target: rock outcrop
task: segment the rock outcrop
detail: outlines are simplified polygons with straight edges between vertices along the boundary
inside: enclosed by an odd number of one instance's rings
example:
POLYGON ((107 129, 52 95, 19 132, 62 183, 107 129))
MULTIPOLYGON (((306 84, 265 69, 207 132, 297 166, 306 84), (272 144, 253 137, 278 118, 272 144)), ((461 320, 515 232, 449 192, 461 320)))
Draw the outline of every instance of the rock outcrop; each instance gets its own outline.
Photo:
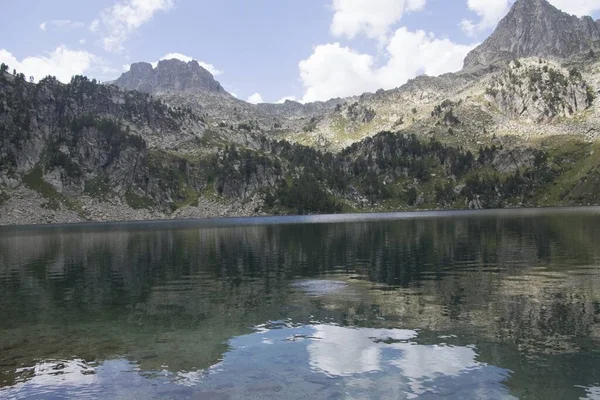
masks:
POLYGON ((210 92, 228 95, 219 82, 214 79, 213 75, 196 61, 185 62, 175 59, 159 61, 155 69, 150 63, 141 62, 132 64, 129 71, 124 73, 113 83, 118 86, 130 90, 136 90, 147 93, 152 94, 167 92, 182 92, 187 93, 210 92))
POLYGON ((600 40, 600 22, 594 20, 588 16, 581 18, 562 12, 545 0, 517 0, 507 15, 501 20, 496 29, 482 44, 468 54, 464 62, 465 68, 490 65, 498 62, 511 60, 516 58, 535 57, 565 59, 579 53, 595 48, 595 43, 600 40))
POLYGON ((569 70, 564 69, 550 62, 528 59, 530 60, 512 61, 506 71, 492 79, 486 90, 486 97, 490 100, 506 115, 512 118, 539 123, 547 123, 558 117, 571 118, 577 113, 590 107, 595 97, 594 91, 583 78, 581 73, 575 66, 569 70))

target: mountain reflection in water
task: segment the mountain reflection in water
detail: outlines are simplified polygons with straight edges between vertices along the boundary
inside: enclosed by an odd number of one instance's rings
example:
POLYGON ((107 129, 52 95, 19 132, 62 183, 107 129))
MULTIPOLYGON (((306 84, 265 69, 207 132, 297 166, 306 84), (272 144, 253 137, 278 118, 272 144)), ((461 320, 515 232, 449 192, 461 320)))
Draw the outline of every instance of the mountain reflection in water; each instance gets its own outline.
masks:
POLYGON ((220 226, 152 224, 105 229, 94 225, 40 230, 0 230, 0 398, 405 398, 599 398, 600 378, 600 216, 594 208, 573 212, 475 214, 423 219, 345 222, 317 224, 220 226))

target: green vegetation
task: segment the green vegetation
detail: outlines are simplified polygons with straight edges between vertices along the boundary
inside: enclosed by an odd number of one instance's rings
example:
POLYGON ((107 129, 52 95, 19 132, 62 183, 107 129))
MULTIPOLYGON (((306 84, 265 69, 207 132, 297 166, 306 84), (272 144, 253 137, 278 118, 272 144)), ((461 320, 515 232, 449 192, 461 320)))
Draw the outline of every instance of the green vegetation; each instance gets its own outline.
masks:
POLYGON ((7 193, 5 188, 0 187, 0 206, 2 206, 6 201, 10 199, 10 195, 7 193))
POLYGON ((140 136, 134 135, 129 133, 129 128, 123 124, 122 120, 115 120, 107 118, 101 118, 90 115, 86 115, 80 117, 74 118, 69 121, 70 128, 75 134, 70 145, 75 145, 84 128, 94 128, 101 133, 111 148, 113 154, 123 147, 130 146, 140 151, 146 149, 146 142, 140 136))
POLYGON ((368 138, 347 148, 338 154, 324 153, 301 145, 281 142, 274 145, 274 150, 285 162, 284 170, 289 176, 274 188, 267 190, 266 206, 274 210, 283 209, 296 213, 311 212, 338 212, 343 209, 343 203, 358 201, 356 195, 365 197, 369 201, 361 206, 379 210, 417 208, 464 208, 469 201, 478 198, 485 208, 524 205, 536 205, 542 203, 541 194, 557 183, 561 175, 570 172, 570 164, 554 158, 547 150, 528 148, 523 162, 508 167, 509 172, 499 173, 494 164, 499 157, 504 163, 513 164, 511 152, 495 145, 480 148, 478 153, 474 154, 469 150, 444 144, 434 139, 422 140, 413 135, 405 135, 401 133, 382 132, 372 138, 368 138), (315 195, 310 196, 300 193, 309 190, 315 195))
POLYGON ((319 123, 319 118, 313 116, 303 129, 304 132, 313 132, 316 128, 318 121, 319 123))
POLYGON ((600 144, 590 144, 578 138, 552 137, 542 141, 539 145, 547 149, 548 161, 556 171, 556 176, 553 182, 540 190, 536 195, 537 205, 550 206, 560 204, 596 204, 600 199, 600 187, 594 177, 600 167, 600 144), (577 193, 588 192, 586 198, 580 198, 577 193))
MULTIPOLYGON (((362 140, 377 125, 386 121, 386 112, 380 114, 358 102, 337 107, 339 112, 329 119, 336 140, 357 142, 336 154, 329 152, 256 134, 260 128, 257 121, 240 122, 237 127, 241 138, 250 138, 245 147, 228 143, 230 135, 223 135, 223 129, 234 127, 221 122, 216 130, 209 130, 183 150, 160 150, 148 147, 145 141, 130 130, 130 126, 151 126, 157 132, 177 132, 181 119, 191 112, 188 108, 168 106, 148 95, 136 92, 121 92, 114 88, 76 75, 68 85, 62 85, 52 77, 46 77, 37 85, 31 85, 20 76, 2 83, 4 90, 0 92, 0 106, 6 117, 0 127, 0 135, 8 146, 1 147, 0 161, 6 174, 15 174, 23 164, 21 153, 31 147, 33 123, 41 120, 32 110, 43 109, 47 104, 37 104, 47 91, 52 93, 52 105, 57 110, 51 122, 55 128, 39 155, 39 165, 24 177, 25 184, 44 196, 47 207, 56 210, 64 206, 77 209, 77 204, 57 191, 42 179, 44 171, 60 170, 66 188, 84 188, 85 194, 101 200, 111 197, 115 186, 130 185, 123 198, 134 209, 159 209, 166 212, 198 204, 200 195, 218 201, 249 200, 259 193, 265 201, 263 211, 274 213, 312 214, 364 210, 383 210, 427 208, 464 208, 473 199, 479 199, 485 208, 521 205, 577 204, 600 197, 600 149, 583 141, 554 144, 514 150, 519 159, 500 145, 480 145, 472 141, 457 144, 459 136, 472 125, 470 119, 480 122, 485 136, 485 118, 474 112, 471 102, 462 107, 462 101, 445 100, 431 110, 433 122, 425 133, 382 132, 362 140), (110 103, 111 111, 106 113, 106 100, 117 96, 120 101, 110 103), (69 107, 77 103, 82 111, 74 112, 69 107), (125 176, 112 177, 115 171, 125 176), (95 180, 87 178, 94 171, 95 180)), ((566 109, 566 92, 575 87, 579 99, 585 88, 589 106, 596 96, 592 87, 584 87, 580 70, 572 69, 567 74, 548 66, 524 67, 516 61, 504 77, 498 78, 485 92, 495 97, 513 95, 510 85, 529 84, 530 96, 545 102, 550 116, 566 109)), ((304 132, 296 136, 312 144, 331 138, 313 134, 321 122, 320 116, 305 120, 304 132)), ((396 127, 404 126, 404 117, 413 118, 420 111, 415 108, 398 118, 396 127)), ((280 128, 279 121, 266 122, 267 127, 280 128)), ((414 124, 405 129, 422 129, 414 124)), ((528 94, 525 86, 518 92, 528 94)))
POLYGON ((127 203, 131 208, 136 209, 150 209, 155 207, 156 205, 152 199, 148 197, 140 195, 129 189, 125 194, 125 199, 127 203))
POLYGON ((187 206, 198 207, 199 201, 199 196, 197 192, 191 188, 183 189, 182 195, 179 200, 175 202, 174 207, 176 209, 182 208, 187 206))
POLYGON ((334 213, 338 213, 342 211, 343 205, 325 192, 322 186, 312 174, 305 174, 293 179, 289 182, 285 179, 273 192, 268 192, 265 198, 265 206, 276 211, 282 209, 293 214, 334 213))
POLYGON ((239 123, 237 127, 239 129, 237 130, 242 130, 250 132, 251 131, 260 129, 258 122, 254 121, 248 121, 250 122, 239 123))
POLYGON ((74 158, 69 155, 62 152, 58 143, 53 143, 55 144, 50 145, 46 151, 46 158, 47 160, 46 165, 49 169, 58 168, 63 168, 69 177, 79 178, 84 174, 81 168, 74 160, 74 158))
POLYGON ((373 108, 360 105, 357 101, 348 107, 348 113, 349 119, 356 122, 367 123, 371 122, 375 118, 376 114, 375 110, 373 108))
POLYGON ((85 182, 84 193, 88 195, 102 200, 106 199, 111 192, 111 189, 106 179, 99 177, 85 182))
POLYGON ((597 95, 595 91, 591 86, 587 85, 586 88, 586 102, 588 107, 592 105, 593 101, 596 99, 597 95))
POLYGON ((77 203, 72 199, 56 191, 54 187, 43 179, 43 171, 41 166, 37 166, 27 174, 23 176, 23 181, 28 188, 37 192, 47 201, 43 206, 49 209, 57 211, 61 209, 61 204, 72 210, 78 211, 77 203))

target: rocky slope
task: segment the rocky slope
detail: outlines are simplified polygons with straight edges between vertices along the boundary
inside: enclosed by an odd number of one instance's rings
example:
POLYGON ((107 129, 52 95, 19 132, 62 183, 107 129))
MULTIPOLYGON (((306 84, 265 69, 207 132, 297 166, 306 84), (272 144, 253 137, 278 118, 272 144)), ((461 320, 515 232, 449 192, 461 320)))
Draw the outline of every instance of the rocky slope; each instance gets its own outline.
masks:
POLYGON ((565 59, 582 52, 595 48, 596 42, 600 40, 600 22, 595 20, 588 16, 581 18, 560 11, 545 0, 517 0, 509 12, 500 22, 493 34, 481 45, 468 54, 464 62, 465 69, 483 65, 488 65, 502 61, 508 61, 516 58, 535 57, 565 59))
POLYGON ((486 99, 492 101, 503 114, 515 119, 538 123, 548 123, 557 118, 570 118, 578 113, 591 107, 596 95, 593 88, 585 82, 580 71, 576 67, 568 70, 556 66, 542 60, 534 60, 512 61, 506 71, 494 77, 486 90, 486 99))
POLYGON ((343 100, 335 99, 324 102, 305 104, 289 100, 282 104, 250 104, 236 98, 224 90, 220 83, 215 80, 211 73, 194 61, 187 63, 176 59, 160 61, 154 69, 150 63, 137 63, 132 65, 131 69, 112 83, 124 89, 135 90, 155 95, 172 105, 192 110, 197 114, 202 116, 215 125, 223 128, 251 130, 299 130, 305 125, 305 121, 333 110, 343 100))
POLYGON ((579 19, 559 12, 543 0, 519 0, 491 38, 470 55, 483 62, 459 72, 436 77, 420 76, 395 89, 318 103, 249 104, 228 94, 212 75, 195 62, 161 61, 156 68, 144 63, 136 64, 112 85, 101 85, 80 75, 65 86, 49 76, 36 84, 27 83, 23 74, 12 76, 4 65, 0 77, 0 224, 33 223, 300 213, 594 204, 600 203, 600 103, 596 99, 600 86, 600 57, 578 42, 578 38, 596 35, 586 19, 579 19), (537 43, 537 27, 523 35, 514 27, 533 16, 562 31, 550 34, 557 46, 537 43), (498 43, 516 43, 509 55, 498 43), (569 38, 575 40, 569 49, 563 42, 569 38), (537 55, 529 58, 513 58, 518 55, 537 55))
MULTIPOLYGON (((509 68, 507 62, 517 58, 543 59, 553 69, 568 77, 573 67, 581 74, 581 84, 594 93, 599 89, 597 65, 596 42, 600 37, 600 24, 589 17, 579 18, 562 12, 544 0, 518 0, 490 37, 466 57, 464 71, 435 77, 421 76, 398 88, 344 99, 333 99, 327 102, 304 104, 289 101, 283 104, 249 104, 220 91, 190 89, 176 82, 188 80, 189 65, 173 59, 168 62, 169 73, 151 73, 147 63, 142 72, 139 68, 116 81, 126 88, 136 88, 155 93, 169 104, 192 109, 195 113, 204 117, 209 125, 232 131, 243 130, 333 151, 339 151, 349 145, 384 130, 403 130, 418 134, 440 134, 449 129, 472 147, 494 136, 510 133, 525 137, 539 136, 545 134, 570 134, 579 132, 570 120, 585 120, 584 132, 593 138, 597 133, 596 119, 595 107, 587 107, 579 89, 576 108, 557 97, 568 97, 558 88, 539 87, 525 102, 531 103, 533 97, 540 98, 541 91, 554 98, 558 107, 566 107, 567 112, 550 110, 542 125, 529 124, 548 108, 549 99, 542 99, 542 104, 534 104, 522 115, 516 115, 514 110, 507 110, 508 103, 520 102, 522 95, 505 94, 503 99, 488 96, 498 88, 491 87, 505 81, 509 68), (453 111, 462 124, 450 127, 440 125, 437 118, 432 118, 432 111, 446 100, 459 104, 453 111), (146 75, 157 76, 182 75, 181 79, 168 79, 159 83, 152 81, 151 87, 126 84, 131 81, 140 82, 146 80, 146 75), (548 93, 557 90, 562 92, 554 94, 548 93)), ((155 69, 163 69, 168 64, 164 62, 155 69)), ((220 87, 211 76, 210 81, 220 87)), ((204 70, 199 75, 210 74, 204 70)))

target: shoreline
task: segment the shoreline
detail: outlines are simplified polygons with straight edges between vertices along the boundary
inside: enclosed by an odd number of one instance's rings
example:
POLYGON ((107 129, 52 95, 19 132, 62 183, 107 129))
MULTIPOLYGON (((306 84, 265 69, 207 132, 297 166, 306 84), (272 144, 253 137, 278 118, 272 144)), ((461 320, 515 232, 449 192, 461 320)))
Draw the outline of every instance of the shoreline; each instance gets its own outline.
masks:
POLYGON ((24 231, 63 229, 91 228, 101 230, 119 228, 133 229, 138 228, 146 229, 153 225, 165 227, 180 228, 195 226, 206 228, 216 227, 256 226, 273 225, 312 224, 369 222, 378 221, 413 220, 423 219, 459 217, 492 217, 515 216, 532 217, 556 214, 579 214, 600 213, 600 206, 592 205, 586 206, 521 207, 474 210, 460 209, 438 210, 421 210, 378 212, 366 212, 331 214, 291 215, 261 215, 239 216, 192 217, 182 218, 155 218, 132 220, 59 222, 43 224, 14 224, 0 225, 0 233, 24 231))

